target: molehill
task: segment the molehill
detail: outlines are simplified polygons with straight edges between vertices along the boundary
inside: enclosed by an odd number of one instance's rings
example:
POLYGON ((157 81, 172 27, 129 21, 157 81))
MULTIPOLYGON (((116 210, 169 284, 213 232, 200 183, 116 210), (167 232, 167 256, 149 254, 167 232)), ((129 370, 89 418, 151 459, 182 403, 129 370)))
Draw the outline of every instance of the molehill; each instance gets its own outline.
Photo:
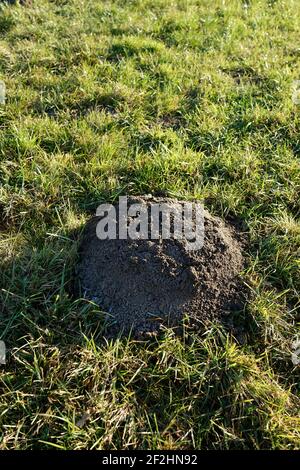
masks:
MULTIPOLYGON (((185 240, 166 239, 148 240, 115 239, 99 240, 96 235, 96 227, 100 217, 93 217, 85 227, 79 249, 79 259, 76 269, 76 284, 80 290, 80 295, 98 304, 105 315, 107 336, 112 336, 130 333, 136 337, 157 333, 164 326, 179 327, 184 317, 192 327, 201 327, 211 320, 227 321, 233 314, 242 310, 245 302, 245 289, 239 273, 244 269, 244 259, 240 242, 235 229, 218 218, 211 215, 204 210, 204 244, 200 250, 187 250, 185 240)), ((182 201, 167 199, 143 197, 135 197, 127 202, 148 205, 154 202, 172 205, 182 201)))

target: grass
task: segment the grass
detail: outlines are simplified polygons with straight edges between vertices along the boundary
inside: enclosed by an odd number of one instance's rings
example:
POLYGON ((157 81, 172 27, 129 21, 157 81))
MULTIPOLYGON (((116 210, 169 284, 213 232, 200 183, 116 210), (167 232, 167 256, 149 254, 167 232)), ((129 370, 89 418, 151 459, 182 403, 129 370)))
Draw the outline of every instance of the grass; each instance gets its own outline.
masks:
POLYGON ((300 233, 299 210, 300 176, 299 106, 292 102, 292 81, 300 79, 299 38, 300 3, 296 0, 214 0, 131 0, 123 1, 70 0, 58 1, 34 0, 30 6, 0 5, 0 78, 6 82, 7 102, 0 109, 0 337, 8 346, 8 362, 0 368, 0 449, 300 449, 299 368, 291 363, 292 343, 299 334, 299 255, 300 233), (215 324, 201 337, 187 330, 182 339, 167 330, 160 339, 140 343, 129 338, 107 343, 102 337, 102 315, 97 306, 69 296, 79 231, 101 201, 113 201, 121 194, 149 193, 204 200, 206 208, 227 220, 237 220, 249 235, 249 265, 244 279, 252 286, 253 298, 243 316, 248 328, 245 339, 237 341, 215 324))

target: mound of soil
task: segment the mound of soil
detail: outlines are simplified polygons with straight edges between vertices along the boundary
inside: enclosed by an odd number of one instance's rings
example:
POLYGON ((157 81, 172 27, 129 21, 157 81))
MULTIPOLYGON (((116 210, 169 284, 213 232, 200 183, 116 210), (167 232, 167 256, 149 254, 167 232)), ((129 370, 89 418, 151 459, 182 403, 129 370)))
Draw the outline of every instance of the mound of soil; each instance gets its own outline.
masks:
MULTIPOLYGON (((82 296, 97 303, 106 314, 108 336, 131 331, 134 336, 155 333, 160 329, 161 325, 178 326, 183 318, 187 317, 191 325, 203 324, 208 320, 228 318, 232 312, 243 309, 244 299, 244 289, 239 274, 244 269, 244 261, 240 244, 233 228, 225 224, 221 219, 212 216, 204 210, 204 246, 199 250, 187 250, 185 241, 172 239, 166 240, 99 240, 96 235, 96 228, 99 218, 95 217, 89 221, 85 229, 79 251, 79 262, 76 269, 77 281, 80 285, 82 296)), ((179 203, 176 199, 132 198, 129 203, 136 202, 148 205, 152 202, 179 203)))

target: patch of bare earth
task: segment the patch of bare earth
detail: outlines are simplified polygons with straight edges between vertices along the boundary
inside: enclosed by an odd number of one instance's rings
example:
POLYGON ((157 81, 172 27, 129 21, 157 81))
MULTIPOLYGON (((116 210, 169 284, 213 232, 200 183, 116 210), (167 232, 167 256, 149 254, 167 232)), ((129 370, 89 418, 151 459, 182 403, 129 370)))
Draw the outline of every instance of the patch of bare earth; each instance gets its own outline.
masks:
MULTIPOLYGON (((183 318, 188 318, 190 326, 200 326, 211 320, 224 320, 243 308, 245 301, 245 289, 240 275, 245 263, 240 242, 233 227, 204 211, 204 246, 198 250, 187 250, 186 241, 173 239, 143 240, 99 240, 96 235, 96 228, 99 218, 95 217, 86 225, 79 252, 79 261, 76 271, 76 277, 83 296, 97 303, 106 314, 108 335, 131 332, 135 336, 145 335, 158 332, 163 325, 175 327, 181 324, 183 318)), ((147 199, 139 197, 128 201, 145 204, 148 209, 151 202, 164 202, 171 206, 180 201, 169 199, 147 199)))

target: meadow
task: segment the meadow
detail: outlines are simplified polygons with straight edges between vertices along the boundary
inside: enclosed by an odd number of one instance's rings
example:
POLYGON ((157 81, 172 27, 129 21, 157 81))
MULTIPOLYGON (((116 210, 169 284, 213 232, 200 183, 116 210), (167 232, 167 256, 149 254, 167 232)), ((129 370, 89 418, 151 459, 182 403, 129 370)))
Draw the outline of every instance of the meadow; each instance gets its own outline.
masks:
POLYGON ((0 449, 300 449, 300 425, 299 366, 292 361, 293 343, 299 335, 300 161, 300 106, 292 98, 294 80, 300 80, 299 0, 33 0, 30 5, 0 3, 0 79, 6 83, 6 105, 0 105, 0 339, 6 341, 7 365, 0 365, 0 449), (246 331, 238 339, 215 322, 201 335, 187 329, 181 338, 168 328, 160 337, 145 342, 123 337, 113 341, 103 339, 103 314, 97 305, 72 295, 71 288, 80 232, 99 204, 116 200, 121 195, 150 194, 201 200, 211 213, 237 225, 248 235, 247 267, 242 276, 254 295, 239 317, 246 331))

